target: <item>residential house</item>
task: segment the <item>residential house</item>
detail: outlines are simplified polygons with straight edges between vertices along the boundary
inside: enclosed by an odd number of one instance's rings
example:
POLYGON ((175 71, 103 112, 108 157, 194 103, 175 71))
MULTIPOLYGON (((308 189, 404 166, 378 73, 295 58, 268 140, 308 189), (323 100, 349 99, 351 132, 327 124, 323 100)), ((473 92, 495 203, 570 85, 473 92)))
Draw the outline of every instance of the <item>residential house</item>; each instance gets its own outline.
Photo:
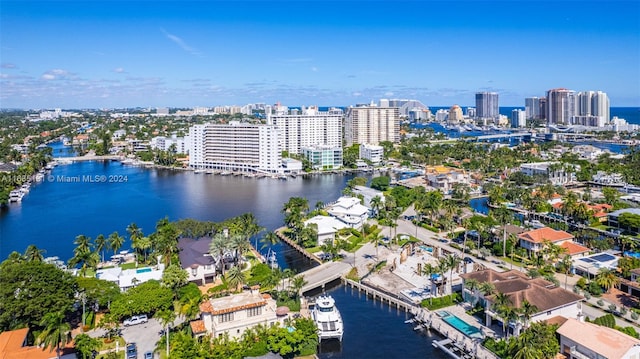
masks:
POLYGON ((427 185, 439 190, 445 194, 448 194, 452 191, 454 184, 459 183, 469 185, 470 181, 469 175, 462 169, 458 169, 444 166, 427 166, 425 169, 425 177, 427 185))
POLYGON ((571 169, 567 167, 563 167, 561 163, 557 162, 538 162, 536 163, 531 163, 521 164, 520 168, 520 172, 532 177, 536 176, 540 176, 549 180, 555 186, 577 181, 575 173, 580 170, 579 166, 575 165, 575 168, 571 169))
POLYGON ((613 359, 635 359, 640 357, 640 340, 632 337, 615 329, 591 323, 584 322, 573 318, 568 318, 568 320, 558 328, 556 332, 559 336, 560 340, 560 352, 570 359, 600 358, 613 359))
POLYGON ((573 268, 574 272, 580 275, 591 277, 595 277, 601 269, 605 268, 613 271, 617 270, 619 257, 615 255, 613 251, 608 252, 603 252, 581 257, 572 258, 573 268))
POLYGON ((208 334, 214 337, 221 337, 226 334, 231 338, 237 338, 241 337, 245 330, 261 324, 267 327, 273 326, 278 320, 276 313, 276 301, 268 294, 261 294, 259 291, 259 286, 254 286, 248 291, 219 298, 211 299, 207 300, 200 305, 201 319, 190 323, 195 336, 200 336, 208 334))
POLYGON ((366 206, 362 205, 359 198, 342 196, 335 202, 327 206, 327 210, 328 214, 343 222, 352 228, 360 228, 369 216, 370 210, 366 206))
POLYGON ((519 245, 527 250, 529 254, 535 254, 543 250, 547 242, 553 244, 557 245, 565 249, 565 253, 570 255, 572 258, 578 256, 587 254, 590 249, 573 242, 574 236, 562 230, 557 230, 547 227, 543 227, 522 233, 518 235, 519 245))
POLYGON ((621 278, 620 289, 628 294, 637 298, 640 298, 640 267, 635 269, 631 270, 631 281, 625 278, 621 278))
MULTIPOLYGON (((7 331, 0 333, 0 359, 50 359, 57 358, 56 348, 49 348, 45 349, 41 347, 29 345, 28 342, 29 328, 23 328, 21 329, 7 331)), ((75 359, 76 356, 71 345, 69 345, 61 350, 61 359, 75 359)))
POLYGON ((216 276, 216 261, 209 252, 209 248, 211 243, 211 238, 206 237, 201 239, 180 238, 178 242, 179 253, 179 257, 182 268, 188 273, 188 280, 191 282, 196 282, 202 285, 213 282, 216 276))
POLYGON ((318 215, 304 222, 305 226, 307 226, 310 224, 317 224, 317 245, 320 246, 327 243, 332 243, 335 239, 335 235, 338 230, 349 227, 347 224, 333 217, 325 216, 318 215))
POLYGON ((161 281, 165 266, 160 262, 160 258, 158 258, 158 265, 153 267, 143 267, 123 270, 120 266, 97 270, 96 274, 96 278, 113 282, 117 284, 122 292, 130 288, 137 286, 139 284, 152 280, 161 281))
MULTIPOLYGON (((477 300, 486 307, 485 325, 489 326, 493 318, 501 321, 499 313, 491 308, 499 292, 508 295, 511 307, 520 308, 525 300, 537 308, 537 312, 530 317, 529 322, 543 321, 558 315, 570 318, 576 318, 581 311, 580 303, 583 297, 570 291, 565 290, 542 278, 530 278, 525 274, 516 270, 512 270, 504 272, 498 272, 491 269, 487 269, 459 275, 463 280, 463 296, 466 302, 477 300), (480 283, 491 282, 495 288, 495 293, 485 297, 477 291, 471 292, 465 285, 465 281, 473 279, 480 283)), ((517 335, 522 328, 523 319, 513 323, 508 323, 517 335)))

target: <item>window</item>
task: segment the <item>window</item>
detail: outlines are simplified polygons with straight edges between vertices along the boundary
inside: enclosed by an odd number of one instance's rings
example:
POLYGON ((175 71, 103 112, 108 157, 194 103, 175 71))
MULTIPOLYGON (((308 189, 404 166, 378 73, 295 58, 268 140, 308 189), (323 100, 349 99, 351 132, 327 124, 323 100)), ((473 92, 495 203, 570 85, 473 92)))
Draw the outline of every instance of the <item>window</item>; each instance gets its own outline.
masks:
POLYGON ((219 323, 222 323, 232 321, 234 320, 234 314, 232 311, 231 313, 227 313, 219 315, 219 323))
POLYGON ((251 308, 247 309, 247 317, 250 317, 257 316, 261 314, 262 307, 254 307, 256 308, 251 308))
POLYGON ((191 271, 192 275, 195 276, 197 275, 197 268, 192 268, 191 271))

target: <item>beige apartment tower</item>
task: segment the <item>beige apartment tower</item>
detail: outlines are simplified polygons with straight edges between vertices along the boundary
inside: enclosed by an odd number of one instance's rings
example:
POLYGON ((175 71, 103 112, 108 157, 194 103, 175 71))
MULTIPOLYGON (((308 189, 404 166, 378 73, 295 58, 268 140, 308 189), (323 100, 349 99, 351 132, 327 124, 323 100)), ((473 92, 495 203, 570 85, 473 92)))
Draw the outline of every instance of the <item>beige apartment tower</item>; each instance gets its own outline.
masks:
POLYGON ((399 142, 399 109, 395 107, 359 106, 357 107, 349 107, 345 119, 345 130, 344 128, 346 146, 350 146, 354 144, 363 144, 378 145, 381 141, 399 142))

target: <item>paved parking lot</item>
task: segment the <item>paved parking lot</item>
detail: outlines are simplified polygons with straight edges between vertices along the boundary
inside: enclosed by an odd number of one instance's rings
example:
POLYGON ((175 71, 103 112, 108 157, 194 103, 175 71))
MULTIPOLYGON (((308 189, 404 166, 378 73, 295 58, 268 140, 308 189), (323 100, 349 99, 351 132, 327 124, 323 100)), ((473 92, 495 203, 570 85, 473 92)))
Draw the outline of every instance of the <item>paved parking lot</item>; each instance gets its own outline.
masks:
MULTIPOLYGON (((122 326, 122 335, 127 343, 135 342, 137 344, 138 354, 138 358, 143 358, 143 354, 148 351, 154 352, 156 344, 160 339, 160 332, 163 328, 157 319, 150 318, 147 323, 135 325, 127 327, 122 326)), ((157 353, 154 357, 158 357, 157 353)))

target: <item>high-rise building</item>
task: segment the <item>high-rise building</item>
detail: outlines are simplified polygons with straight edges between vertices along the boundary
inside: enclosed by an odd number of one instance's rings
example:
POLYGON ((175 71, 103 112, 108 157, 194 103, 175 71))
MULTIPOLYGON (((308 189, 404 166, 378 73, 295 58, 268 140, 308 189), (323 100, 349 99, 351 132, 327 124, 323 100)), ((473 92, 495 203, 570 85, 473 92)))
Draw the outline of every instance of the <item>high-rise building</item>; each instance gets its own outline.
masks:
POLYGON ((295 113, 291 111, 280 108, 275 114, 267 114, 267 124, 278 126, 280 138, 280 143, 282 150, 294 154, 300 154, 302 148, 320 145, 327 145, 333 147, 342 147, 342 120, 344 116, 344 112, 336 108, 326 112, 318 110, 317 106, 312 106, 307 108, 303 107, 299 113, 295 113))
POLYGON ((552 124, 558 124, 567 125, 571 124, 571 119, 576 113, 576 96, 574 91, 562 88, 547 90, 546 100, 547 98, 547 123, 552 124))
POLYGON ((540 98, 536 97, 531 97, 529 98, 525 98, 525 113, 524 115, 527 120, 535 119, 536 120, 541 118, 540 113, 540 98))
POLYGON ((524 111, 520 109, 513 109, 511 115, 511 127, 514 128, 519 128, 526 127, 526 118, 525 111, 524 111))
POLYGON ((399 115, 405 117, 409 116, 411 110, 415 109, 419 109, 428 110, 428 107, 418 100, 412 99, 380 99, 379 103, 379 107, 397 107, 399 110, 399 115))
POLYGON ((494 120, 499 117, 499 112, 498 93, 492 92, 479 92, 475 94, 476 106, 476 117, 479 119, 489 119, 494 120))
POLYGON ((345 119, 345 140, 347 147, 356 144, 368 144, 377 145, 382 141, 386 141, 395 142, 399 141, 399 111, 397 107, 357 106, 359 107, 349 107, 345 119))
POLYGON ((448 123, 452 123, 453 124, 457 123, 465 121, 464 120, 463 113, 461 107, 457 104, 452 106, 449 110, 448 123))
POLYGON ((547 114, 547 110, 548 106, 547 105, 547 101, 546 97, 542 97, 544 98, 539 98, 539 119, 546 119, 547 114))
POLYGON ((191 142, 189 164, 191 168, 253 173, 257 172, 276 173, 281 171, 282 161, 278 138, 278 127, 271 125, 262 125, 242 123, 232 120, 229 124, 215 124, 209 123, 192 126, 189 130, 189 138, 191 142))
POLYGON ((601 91, 583 91, 578 93, 577 97, 578 107, 576 116, 581 116, 580 122, 583 122, 590 117, 596 117, 587 121, 598 124, 596 126, 601 127, 610 121, 610 111, 609 100, 607 94, 601 91))

